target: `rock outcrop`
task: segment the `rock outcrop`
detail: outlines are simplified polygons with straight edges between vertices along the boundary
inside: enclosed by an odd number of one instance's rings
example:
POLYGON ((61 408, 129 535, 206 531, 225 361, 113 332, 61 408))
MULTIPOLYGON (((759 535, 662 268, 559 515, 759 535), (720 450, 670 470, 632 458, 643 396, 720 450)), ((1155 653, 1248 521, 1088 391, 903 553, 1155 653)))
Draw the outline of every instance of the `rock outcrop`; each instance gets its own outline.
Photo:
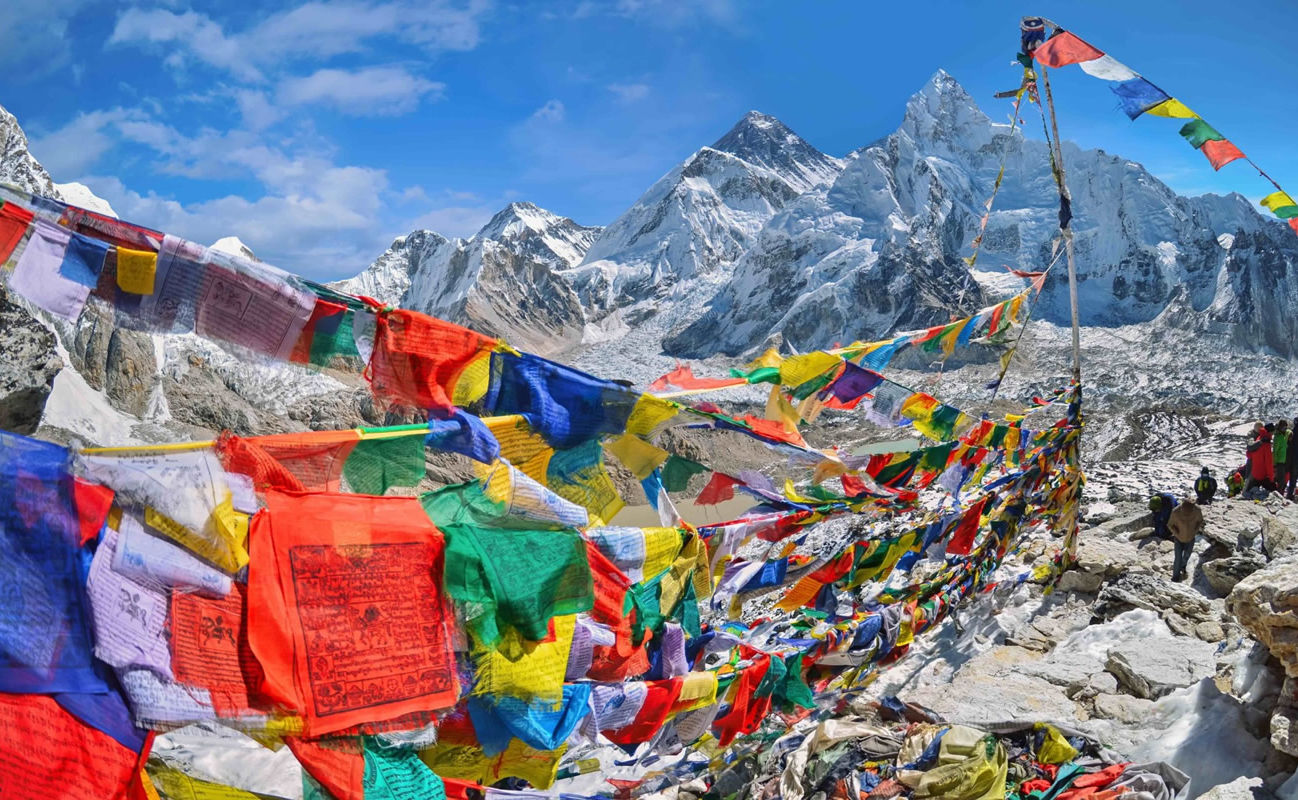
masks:
POLYGON ((53 333, 27 312, 24 308, 10 300, 4 289, 0 288, 0 368, 0 429, 29 434, 36 430, 56 376, 63 366, 53 333))

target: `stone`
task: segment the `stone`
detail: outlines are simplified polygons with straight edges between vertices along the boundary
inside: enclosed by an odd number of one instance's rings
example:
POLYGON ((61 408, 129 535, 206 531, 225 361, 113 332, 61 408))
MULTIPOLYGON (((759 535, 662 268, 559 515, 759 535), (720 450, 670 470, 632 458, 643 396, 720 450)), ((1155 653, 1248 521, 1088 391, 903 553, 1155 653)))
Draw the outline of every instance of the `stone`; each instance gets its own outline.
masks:
POLYGON ((1157 699, 1179 688, 1189 686, 1215 674, 1215 647, 1197 639, 1179 638, 1152 643, 1133 642, 1120 644, 1109 651, 1105 667, 1128 693, 1146 699, 1157 699))
POLYGON ((1213 643, 1219 642, 1226 638, 1226 634, 1222 625, 1217 620, 1209 620, 1200 623, 1195 626, 1194 632, 1196 636, 1206 642, 1213 643))
POLYGON ((4 290, 0 288, 0 366, 0 429, 31 435, 37 429, 56 376, 63 367, 63 362, 58 353, 54 335, 21 306, 11 301, 4 290))
POLYGON ((1157 612, 1172 611, 1193 622, 1202 621, 1211 617, 1211 605, 1205 597, 1187 586, 1172 582, 1169 577, 1147 572, 1128 572, 1103 587, 1097 596, 1096 611, 1109 618, 1131 608, 1140 608, 1157 612))
POLYGON ((1085 573, 1105 578, 1116 577, 1126 571, 1134 564, 1138 564, 1144 561, 1136 547, 1130 542, 1119 539, 1095 535, 1083 534, 1078 546, 1076 564, 1077 569, 1085 573))
POLYGON ((158 381, 157 363, 152 339, 145 334, 127 329, 120 328, 113 331, 108 343, 106 358, 103 369, 105 394, 115 408, 137 417, 143 417, 147 411, 150 397, 158 381))
POLYGON ((1105 578, 1101 575, 1083 571, 1076 569, 1065 571, 1061 576, 1056 587, 1060 592, 1070 592, 1093 593, 1099 590, 1105 578))
POLYGON ((1253 777, 1241 777, 1229 783, 1217 785, 1199 796, 1199 800, 1254 800, 1260 795, 1254 790, 1260 790, 1264 783, 1263 778, 1253 777))
POLYGON ((1278 701, 1270 718, 1269 735, 1272 747, 1279 752, 1298 757, 1298 679, 1287 677, 1282 687, 1278 701))
POLYGON ((1201 569, 1205 578, 1214 591, 1223 596, 1228 595, 1237 583, 1244 578, 1265 567, 1267 563, 1265 556, 1255 551, 1243 551, 1227 557, 1202 563, 1201 569))
POLYGON ((1126 533, 1139 530, 1148 527, 1151 521, 1151 514, 1145 510, 1139 512, 1116 516, 1102 523, 1099 527, 1111 534, 1126 533))
POLYGON ((1146 526, 1135 530, 1131 534, 1129 538, 1130 541, 1140 541, 1152 537, 1155 532, 1154 528, 1151 526, 1146 526))
POLYGON ((1252 637, 1263 644, 1280 663, 1289 677, 1298 679, 1298 558, 1291 558, 1283 561, 1275 562, 1241 580, 1234 588, 1227 599, 1227 609, 1252 637))
POLYGON ((1145 719, 1154 705, 1151 700, 1125 695, 1101 693, 1094 698, 1094 716, 1104 719, 1108 719, 1130 725, 1140 724, 1145 719))
POLYGON ((1298 552, 1298 512, 1291 507, 1287 507, 1275 516, 1264 519, 1261 530, 1262 548, 1271 559, 1281 558, 1298 552))
POLYGON ((1036 654, 1019 647, 1001 646, 985 652, 971 659, 954 674, 949 684, 920 686, 910 691, 904 699, 930 708, 948 719, 958 719, 963 724, 982 726, 1004 721, 1028 721, 1070 719, 1078 708, 1061 687, 1041 677, 1026 673, 1025 668, 1037 661, 1036 654))
POLYGON ((1195 625, 1180 615, 1173 611, 1168 610, 1163 612, 1161 616, 1173 632, 1181 636, 1195 636, 1195 625))

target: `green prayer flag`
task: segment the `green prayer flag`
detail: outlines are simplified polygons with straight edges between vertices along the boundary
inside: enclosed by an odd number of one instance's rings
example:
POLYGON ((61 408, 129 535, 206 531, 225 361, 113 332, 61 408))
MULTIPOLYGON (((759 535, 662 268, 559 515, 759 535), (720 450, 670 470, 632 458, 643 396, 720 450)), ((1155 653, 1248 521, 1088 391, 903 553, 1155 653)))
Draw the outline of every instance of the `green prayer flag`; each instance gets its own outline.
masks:
POLYGON ((1180 130, 1180 134, 1190 142, 1195 149, 1201 148, 1206 141, 1223 141, 1225 137, 1201 119, 1193 119, 1186 123, 1180 130))
POLYGON ((383 495, 390 486, 415 486, 426 474, 424 451, 424 436, 406 435, 397 437, 380 439, 360 439, 343 465, 343 475, 353 492, 360 494, 383 495))
POLYGON ((743 378, 750 384, 765 383, 778 384, 780 372, 779 367, 760 367, 746 373, 740 370, 731 368, 730 373, 732 377, 743 378))
POLYGON ((923 454, 920 464, 920 468, 927 471, 941 471, 945 469, 952 450, 959 444, 955 442, 949 442, 926 448, 919 451, 923 454))
POLYGON ((663 487, 669 492, 683 492, 687 490, 690 479, 695 475, 710 472, 707 466, 671 454, 662 467, 661 476, 663 487))
POLYGON ((550 618, 591 610, 594 602, 593 584, 584 541, 576 531, 491 528, 470 524, 439 525, 446 539, 444 581, 447 592, 464 610, 466 627, 483 646, 493 647, 513 628, 526 640, 539 641, 547 638, 550 618))
POLYGON ((336 327, 319 323, 314 327, 310 348, 310 363, 315 366, 326 367, 334 366, 334 360, 350 358, 361 359, 355 344, 353 329, 354 312, 349 309, 342 313, 336 327))
POLYGON ((787 657, 784 662, 786 673, 784 679, 775 692, 776 701, 785 711, 792 711, 794 707, 810 708, 814 707, 815 701, 813 692, 803 677, 803 661, 806 654, 796 653, 787 657))
POLYGON ((370 737, 365 737, 363 782, 364 800, 406 800, 413 797, 422 800, 446 800, 445 783, 419 757, 418 753, 412 749, 393 747, 383 747, 370 737))

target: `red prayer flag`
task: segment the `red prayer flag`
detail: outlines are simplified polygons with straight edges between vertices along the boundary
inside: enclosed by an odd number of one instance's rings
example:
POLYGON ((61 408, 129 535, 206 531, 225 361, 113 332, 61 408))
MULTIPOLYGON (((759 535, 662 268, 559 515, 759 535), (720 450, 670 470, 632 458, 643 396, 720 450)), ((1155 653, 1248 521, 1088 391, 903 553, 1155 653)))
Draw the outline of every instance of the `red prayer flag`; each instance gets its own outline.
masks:
POLYGON ((1219 170, 1224 165, 1236 160, 1245 158, 1244 154, 1233 144, 1227 140, 1210 140, 1205 142, 1200 149, 1210 162, 1215 170, 1219 170))
POLYGON ((741 482, 720 472, 714 472, 708 483, 699 494, 695 501, 697 505, 715 505, 731 499, 735 496, 734 487, 741 482))
POLYGON ((81 538, 79 544, 84 545, 97 537, 111 508, 115 494, 112 489, 79 478, 75 478, 74 494, 80 525, 81 538))
POLYGON ((854 497, 865 493, 867 488, 864 482, 854 475, 845 474, 840 477, 841 484, 846 494, 850 497, 854 497))
POLYGON ((477 356, 494 348, 496 340, 457 325, 408 310, 396 309, 378 313, 373 353, 367 375, 376 397, 410 405, 417 409, 450 411, 454 409, 452 399, 457 381, 466 368, 477 356))
POLYGON ((695 376, 690 365, 678 365, 675 369, 661 376, 650 384, 650 389, 654 391, 661 391, 673 386, 683 390, 706 389, 722 388, 741 385, 746 385, 747 381, 742 378, 700 378, 695 376))
POLYGON ((664 725, 667 717, 680 694, 683 682, 680 678, 647 682, 646 686, 647 692, 644 702, 632 723, 619 729, 603 731, 604 735, 615 744, 628 745, 649 741, 664 725))
POLYGON ((1288 224, 1295 233, 1298 234, 1298 217, 1288 219, 1288 224))
POLYGON ((452 642, 454 618, 442 585, 444 541, 416 498, 299 493, 267 492, 267 507, 254 518, 250 534, 252 546, 248 585, 248 642, 264 670, 262 693, 303 717, 305 736, 314 737, 454 705, 459 691, 452 642))
POLYGON ((364 754, 358 740, 309 741, 295 737, 285 737, 285 742, 305 771, 328 792, 330 797, 340 800, 364 800, 365 793, 364 780, 364 754))
POLYGON ((346 312, 346 306, 317 297, 311 316, 302 330, 290 356, 290 362, 309 365, 311 358, 311 351, 316 325, 322 320, 346 312))
POLYGON ((125 747, 109 735, 83 723, 46 695, 0 694, 0 728, 6 733, 0 748, 0 792, 6 798, 59 798, 63 800, 115 800, 126 797, 146 752, 142 754, 125 747))
POLYGON ((740 671, 729 712, 714 721, 713 727, 718 731, 719 744, 723 747, 728 746, 738 734, 752 733, 757 729, 770 710, 772 701, 772 694, 760 699, 755 698, 756 691, 769 668, 771 656, 745 645, 740 645, 741 658, 751 659, 751 667, 740 671))
POLYGON ((249 646, 246 624, 247 612, 246 587, 236 582, 226 597, 214 598, 173 588, 170 598, 168 629, 173 671, 178 682, 205 690, 210 696, 216 716, 227 718, 248 718, 269 714, 269 708, 256 708, 252 698, 262 678, 261 669, 249 646))
POLYGON ((31 224, 34 217, 33 213, 12 203, 5 203, 0 209, 0 262, 7 260, 31 224))
POLYGON ((979 523, 987 498, 983 499, 966 511, 959 524, 953 533, 946 550, 948 555, 968 555, 971 551, 973 542, 979 529, 979 523))
POLYGON ((1104 53, 1073 34, 1066 31, 1054 36, 1034 50, 1032 55, 1039 62, 1049 67, 1057 68, 1076 63, 1094 60, 1103 57, 1104 53))

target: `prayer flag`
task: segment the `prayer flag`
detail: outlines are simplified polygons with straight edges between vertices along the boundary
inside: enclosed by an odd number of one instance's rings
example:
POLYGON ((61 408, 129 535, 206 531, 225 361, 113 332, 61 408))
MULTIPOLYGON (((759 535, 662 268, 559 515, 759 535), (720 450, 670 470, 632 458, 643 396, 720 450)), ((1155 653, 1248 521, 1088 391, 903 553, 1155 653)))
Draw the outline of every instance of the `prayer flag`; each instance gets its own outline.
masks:
POLYGON ((735 496, 734 487, 739 485, 739 481, 729 476, 719 472, 714 472, 709 482, 700 493, 695 501, 697 505, 715 505, 731 499, 735 496))
POLYGON ((1167 94, 1142 77, 1133 79, 1114 84, 1110 88, 1119 99, 1122 110, 1133 120, 1151 108, 1163 102, 1171 99, 1167 94))
POLYGON ((1157 116, 1168 118, 1174 118, 1191 119, 1198 118, 1198 115, 1174 97, 1148 109, 1146 113, 1157 116))
POLYGON ((1286 192, 1276 191, 1261 200, 1260 204, 1270 210, 1277 216, 1283 219, 1290 219, 1298 216, 1298 204, 1286 192))
POLYGON ((1197 149, 1202 147, 1208 141, 1224 140, 1223 136, 1211 126, 1201 119, 1196 119, 1186 123, 1178 132, 1197 149))
POLYGON ((70 231, 43 219, 36 219, 33 224, 31 236, 9 279, 10 289, 36 306, 54 315, 74 322, 84 307, 92 285, 69 279, 60 273, 60 267, 65 258, 72 235, 70 231))
POLYGON ((461 375, 475 358, 495 346, 494 340, 465 328, 412 311, 393 309, 379 313, 368 377, 375 395, 382 399, 424 410, 436 409, 450 411, 453 407, 452 398, 461 375))
POLYGON ((455 623, 441 585, 444 541, 415 498, 378 498, 328 494, 291 494, 268 491, 267 506, 253 521, 252 543, 255 556, 249 571, 248 642, 265 671, 262 689, 267 696, 303 717, 305 735, 317 736, 419 712, 429 712, 454 705, 458 690, 451 642, 455 623))
POLYGON ((118 288, 125 292, 140 295, 151 295, 154 289, 157 266, 157 253, 119 247, 117 251, 116 264, 116 280, 118 288))
POLYGON ((969 555, 975 538, 978 532, 982 513, 988 498, 984 498, 965 512, 953 533, 947 547, 947 554, 952 555, 969 555))
POLYGON ((1057 68, 1076 63, 1094 60, 1103 57, 1104 53, 1084 41, 1070 32, 1064 31, 1057 34, 1035 49, 1032 53, 1033 58, 1048 67, 1057 68))
POLYGON ((492 372, 496 377, 484 401, 484 407, 495 414, 521 414, 532 428, 556 449, 572 448, 604 434, 622 434, 640 395, 619 383, 599 379, 569 367, 536 356, 497 352, 492 354, 492 372))
POLYGON ((0 784, 6 797, 43 798, 64 798, 68 800, 124 800, 147 750, 147 745, 139 750, 129 749, 107 734, 82 723, 50 697, 39 694, 0 694, 0 729, 5 730, 5 742, 0 747, 0 784))
POLYGON ((59 273, 62 277, 91 289, 97 286, 109 245, 74 232, 70 238, 69 243, 59 267, 59 273))
POLYGON ((0 265, 4 264, 10 257, 21 239, 27 232, 34 218, 33 213, 13 203, 7 202, 0 209, 0 265))
POLYGON ((1107 54, 1092 60, 1077 62, 1080 68, 1093 77, 1111 81, 1128 81, 1139 77, 1139 75, 1128 67, 1107 54))
POLYGON ((1231 142, 1225 139, 1218 141, 1206 141, 1200 149, 1208 159, 1216 171, 1223 166, 1235 160, 1246 158, 1244 154, 1231 142))
POLYGON ((710 471, 705 465, 678 456, 670 455, 663 465, 661 478, 663 486, 668 492, 682 492, 686 491, 691 478, 695 475, 710 471))

